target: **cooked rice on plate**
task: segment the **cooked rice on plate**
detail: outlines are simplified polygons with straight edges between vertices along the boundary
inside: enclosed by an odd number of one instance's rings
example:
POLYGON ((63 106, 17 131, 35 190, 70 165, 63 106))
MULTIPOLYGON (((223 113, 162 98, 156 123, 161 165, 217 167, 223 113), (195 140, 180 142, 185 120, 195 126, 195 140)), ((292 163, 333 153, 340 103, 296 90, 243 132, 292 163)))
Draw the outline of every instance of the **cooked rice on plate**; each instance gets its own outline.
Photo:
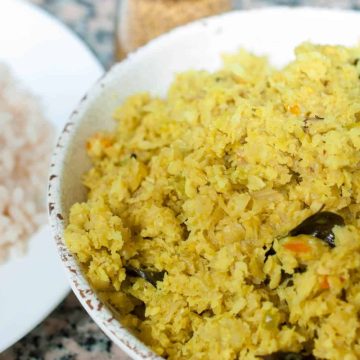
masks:
POLYGON ((88 141, 87 150, 93 166, 85 175, 83 182, 89 191, 86 201, 72 206, 65 236, 67 246, 76 255, 93 287, 118 319, 158 354, 168 359, 360 359, 360 78, 360 47, 320 46, 304 43, 296 49, 296 59, 281 70, 273 68, 266 59, 241 50, 238 54, 224 56, 224 67, 217 72, 191 71, 178 75, 164 99, 141 93, 131 97, 113 114, 118 126, 114 132, 94 134, 88 141))
POLYGON ((26 249, 27 240, 46 220, 45 198, 48 168, 53 140, 53 128, 45 118, 37 99, 23 88, 13 77, 6 65, 0 63, 0 124, 1 128, 0 135, 0 263, 6 259, 12 252, 21 253, 26 249))

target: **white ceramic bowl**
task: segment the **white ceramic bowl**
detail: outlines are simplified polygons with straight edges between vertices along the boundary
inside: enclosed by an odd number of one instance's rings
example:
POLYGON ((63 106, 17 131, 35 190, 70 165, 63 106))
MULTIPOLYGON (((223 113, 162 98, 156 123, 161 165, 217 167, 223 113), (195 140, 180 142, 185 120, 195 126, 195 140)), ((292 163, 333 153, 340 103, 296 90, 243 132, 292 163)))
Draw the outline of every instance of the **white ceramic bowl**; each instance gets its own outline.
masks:
POLYGON ((267 54, 275 65, 281 65, 292 59, 294 47, 303 41, 309 40, 319 43, 354 45, 360 40, 360 13, 302 8, 298 9, 280 8, 269 8, 263 10, 243 11, 235 12, 197 22, 175 30, 155 40, 112 68, 83 99, 71 117, 64 129, 54 153, 49 186, 49 205, 51 226, 62 261, 67 270, 72 288, 84 307, 100 327, 114 342, 135 359, 160 359, 118 323, 92 290, 81 272, 76 260, 68 251, 63 240, 63 230, 67 223, 69 207, 75 202, 85 200, 85 190, 81 183, 81 176, 90 166, 84 147, 86 139, 95 132, 113 127, 112 115, 115 108, 128 96, 140 91, 147 91, 157 95, 164 95, 175 73, 189 69, 201 69, 214 70, 221 65, 220 54, 224 52, 235 52, 240 46, 260 54, 267 54))

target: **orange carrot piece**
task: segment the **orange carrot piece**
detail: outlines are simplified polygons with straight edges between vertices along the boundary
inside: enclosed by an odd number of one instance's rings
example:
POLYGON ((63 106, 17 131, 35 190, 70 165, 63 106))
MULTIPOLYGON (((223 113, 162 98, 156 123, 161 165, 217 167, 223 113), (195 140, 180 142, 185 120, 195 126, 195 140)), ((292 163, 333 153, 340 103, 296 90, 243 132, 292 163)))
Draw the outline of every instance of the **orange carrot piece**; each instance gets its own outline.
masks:
POLYGON ((324 276, 322 276, 320 283, 320 288, 326 290, 330 288, 330 285, 328 281, 328 276, 326 275, 324 276))
POLYGON ((292 242, 285 243, 283 246, 288 250, 298 253, 302 253, 311 251, 311 247, 305 243, 304 242, 296 241, 290 241, 292 242))

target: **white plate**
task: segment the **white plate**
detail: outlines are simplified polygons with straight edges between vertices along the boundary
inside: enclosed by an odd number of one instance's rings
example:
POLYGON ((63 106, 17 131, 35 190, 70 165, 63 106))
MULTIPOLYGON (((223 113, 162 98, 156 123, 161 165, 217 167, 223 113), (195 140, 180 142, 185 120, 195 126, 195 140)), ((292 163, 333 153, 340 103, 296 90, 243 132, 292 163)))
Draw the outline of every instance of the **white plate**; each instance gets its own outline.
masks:
MULTIPOLYGON (((103 72, 102 66, 88 48, 61 23, 35 7, 19 0, 0 0, 0 61, 8 64, 16 76, 26 87, 40 98, 46 115, 59 131, 78 102, 85 92, 100 76, 103 72)), ((55 308, 68 292, 69 286, 59 260, 48 226, 45 226, 30 239, 29 249, 25 256, 11 260, 0 267, 0 353, 17 341, 39 323, 55 308)))

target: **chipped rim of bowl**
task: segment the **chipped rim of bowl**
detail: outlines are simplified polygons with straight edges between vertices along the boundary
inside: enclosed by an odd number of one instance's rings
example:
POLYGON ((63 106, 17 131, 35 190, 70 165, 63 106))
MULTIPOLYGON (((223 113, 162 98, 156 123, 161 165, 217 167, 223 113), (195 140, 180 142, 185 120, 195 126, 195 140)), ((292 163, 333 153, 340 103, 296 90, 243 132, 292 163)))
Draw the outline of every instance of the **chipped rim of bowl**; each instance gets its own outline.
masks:
POLYGON ((195 21, 176 28, 158 37, 130 54, 121 62, 113 66, 108 72, 104 74, 82 99, 65 125, 59 137, 52 156, 50 170, 48 194, 48 204, 50 227, 62 262, 64 266, 73 291, 86 311, 107 336, 128 355, 137 360, 163 360, 115 319, 109 309, 105 306, 92 289, 83 273, 76 259, 67 248, 64 242, 63 235, 65 225, 61 207, 61 177, 65 168, 66 150, 75 138, 75 134, 87 110, 111 80, 125 71, 132 62, 157 49, 161 50, 162 45, 174 38, 182 37, 183 31, 194 30, 211 25, 216 25, 218 29, 228 17, 244 16, 249 13, 277 13, 285 11, 290 12, 315 12, 326 14, 340 13, 348 15, 354 15, 354 11, 348 10, 305 7, 295 8, 280 6, 246 10, 238 10, 195 21))
POLYGON ((114 71, 112 69, 110 72, 101 77, 95 85, 82 99, 79 104, 70 117, 70 119, 65 125, 59 137, 54 150, 50 167, 50 173, 48 187, 48 207, 51 231, 57 247, 58 252, 72 289, 79 301, 91 317, 107 336, 117 345, 130 356, 135 359, 144 360, 157 360, 164 359, 157 355, 132 334, 115 319, 111 312, 103 303, 92 289, 82 271, 75 257, 67 248, 64 241, 63 234, 65 227, 61 206, 61 178, 64 167, 64 161, 66 157, 66 147, 73 139, 74 130, 81 121, 82 117, 89 105, 97 96, 101 90, 106 85, 108 76, 114 71))
POLYGON ((163 359, 142 343, 138 338, 133 335, 115 319, 111 312, 103 303, 92 289, 82 271, 75 257, 67 248, 64 241, 63 235, 65 227, 61 206, 61 179, 63 171, 66 168, 65 161, 67 153, 66 148, 74 139, 75 130, 80 123, 88 108, 108 82, 119 65, 115 65, 110 71, 103 75, 80 101, 77 107, 73 112, 58 138, 52 157, 48 186, 48 211, 51 230, 61 260, 72 289, 78 299, 89 315, 101 329, 111 340, 131 357, 138 360, 159 360, 163 359))

